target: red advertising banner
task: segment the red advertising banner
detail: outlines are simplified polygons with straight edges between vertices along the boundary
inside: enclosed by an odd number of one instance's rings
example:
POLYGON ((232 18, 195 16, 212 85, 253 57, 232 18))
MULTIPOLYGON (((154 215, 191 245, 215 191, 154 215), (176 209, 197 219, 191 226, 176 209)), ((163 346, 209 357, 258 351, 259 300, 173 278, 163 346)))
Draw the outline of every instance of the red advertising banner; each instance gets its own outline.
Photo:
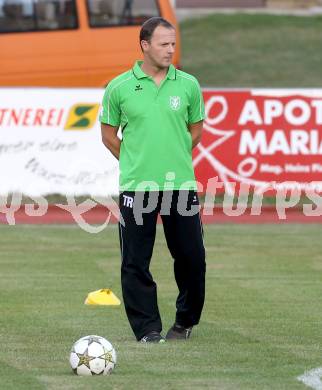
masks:
POLYGON ((202 141, 195 149, 193 155, 193 160, 197 179, 201 186, 200 190, 205 193, 209 187, 209 179, 216 177, 223 183, 223 188, 217 192, 227 191, 233 194, 233 183, 249 185, 257 192, 265 192, 274 190, 278 188, 322 192, 322 90, 258 90, 207 90, 203 91, 205 102, 206 116, 202 141))

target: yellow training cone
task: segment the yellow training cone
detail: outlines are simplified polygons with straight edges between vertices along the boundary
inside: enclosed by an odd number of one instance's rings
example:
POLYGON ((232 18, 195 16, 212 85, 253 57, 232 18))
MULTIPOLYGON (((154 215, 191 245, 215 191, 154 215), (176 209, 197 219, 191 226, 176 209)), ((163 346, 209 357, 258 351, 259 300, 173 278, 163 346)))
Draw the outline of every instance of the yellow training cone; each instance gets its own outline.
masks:
POLYGON ((94 291, 89 293, 84 303, 90 305, 119 305, 122 303, 110 289, 99 289, 101 290, 94 291))

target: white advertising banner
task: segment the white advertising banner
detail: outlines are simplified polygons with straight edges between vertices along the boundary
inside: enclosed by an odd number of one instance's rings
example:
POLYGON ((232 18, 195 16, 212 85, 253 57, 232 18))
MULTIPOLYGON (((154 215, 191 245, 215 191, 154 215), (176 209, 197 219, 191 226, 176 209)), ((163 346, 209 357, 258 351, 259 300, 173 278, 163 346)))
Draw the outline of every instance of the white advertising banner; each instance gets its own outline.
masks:
POLYGON ((82 89, 78 88, 70 89, 46 88, 0 88, 0 195, 17 192, 32 196, 39 196, 49 194, 54 194, 104 196, 118 194, 118 162, 102 144, 98 116, 101 100, 104 93, 103 89, 82 89))

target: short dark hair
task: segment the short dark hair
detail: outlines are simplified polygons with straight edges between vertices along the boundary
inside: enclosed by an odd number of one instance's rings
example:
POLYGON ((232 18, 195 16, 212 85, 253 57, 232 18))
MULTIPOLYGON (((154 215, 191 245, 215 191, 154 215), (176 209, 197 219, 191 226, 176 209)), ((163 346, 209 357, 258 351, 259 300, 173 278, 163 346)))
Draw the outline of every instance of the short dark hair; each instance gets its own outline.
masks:
POLYGON ((142 26, 140 32, 140 38, 139 36, 140 42, 140 47, 141 45, 141 41, 144 40, 150 42, 152 36, 154 31, 158 26, 162 26, 171 29, 175 29, 175 27, 169 22, 165 19, 161 17, 152 17, 145 21, 142 26))

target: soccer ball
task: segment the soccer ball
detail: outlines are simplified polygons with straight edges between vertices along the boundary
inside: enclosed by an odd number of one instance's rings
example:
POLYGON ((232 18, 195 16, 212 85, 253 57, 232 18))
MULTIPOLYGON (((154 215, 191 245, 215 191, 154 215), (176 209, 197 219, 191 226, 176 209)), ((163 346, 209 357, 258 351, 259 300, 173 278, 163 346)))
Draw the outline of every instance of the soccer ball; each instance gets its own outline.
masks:
POLYGON ((96 335, 90 335, 82 338, 75 342, 71 350, 70 357, 70 364, 73 371, 76 375, 84 376, 99 375, 107 375, 111 373, 116 364, 116 353, 111 343, 104 338, 96 335))

